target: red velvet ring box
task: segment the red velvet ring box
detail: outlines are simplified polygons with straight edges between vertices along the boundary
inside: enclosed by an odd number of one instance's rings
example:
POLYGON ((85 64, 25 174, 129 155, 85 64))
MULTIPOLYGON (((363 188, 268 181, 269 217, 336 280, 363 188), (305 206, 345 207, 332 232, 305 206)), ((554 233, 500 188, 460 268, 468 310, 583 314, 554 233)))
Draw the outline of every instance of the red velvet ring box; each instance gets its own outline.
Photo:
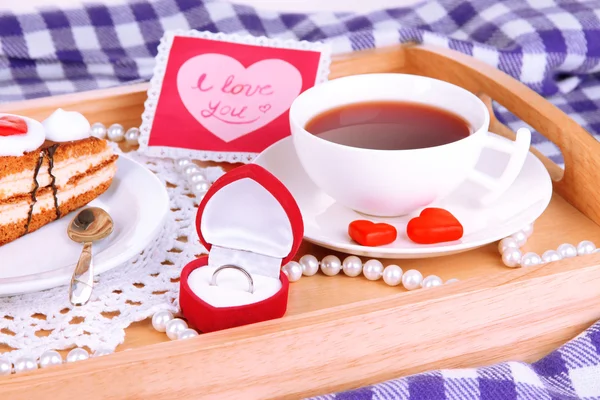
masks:
POLYGON ((196 221, 196 225, 200 240, 210 253, 193 261, 183 268, 180 281, 180 306, 183 314, 191 326, 202 332, 210 332, 283 317, 287 308, 289 281, 280 268, 294 257, 303 239, 303 223, 301 213, 292 195, 280 181, 265 169, 255 164, 249 164, 234 169, 221 177, 213 184, 199 205, 196 221), (248 291, 248 279, 242 272, 234 269, 224 269, 218 274, 217 285, 210 285, 214 271, 222 265, 237 265, 250 273, 254 282, 254 293, 248 291))

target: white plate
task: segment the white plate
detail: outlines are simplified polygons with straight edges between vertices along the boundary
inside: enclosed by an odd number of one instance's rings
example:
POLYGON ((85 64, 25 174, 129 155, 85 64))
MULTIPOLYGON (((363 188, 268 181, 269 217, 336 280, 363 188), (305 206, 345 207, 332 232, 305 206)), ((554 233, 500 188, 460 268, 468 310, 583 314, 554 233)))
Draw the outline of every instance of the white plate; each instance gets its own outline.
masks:
MULTIPOLYGON (((106 192, 88 205, 104 208, 111 216, 115 224, 113 233, 107 238, 94 244, 93 249, 95 274, 99 274, 123 264, 140 253, 160 232, 169 211, 169 199, 165 187, 155 175, 143 166, 122 155, 117 162, 118 171, 111 186, 106 192)), ((0 296, 10 295, 38 291, 68 284, 81 251, 82 245, 70 241, 66 233, 68 225, 77 211, 57 220, 32 233, 0 247, 0 296)))
MULTIPOLYGON (((271 146, 258 156, 255 162, 268 170, 284 183, 294 196, 302 212, 305 226, 305 239, 314 243, 330 249, 356 255, 381 258, 426 258, 452 254, 479 247, 501 239, 519 230, 526 225, 535 221, 543 212, 549 204, 552 194, 551 179, 543 164, 530 152, 523 169, 515 182, 499 200, 486 207, 479 206, 475 199, 483 193, 482 189, 470 183, 465 183, 441 203, 431 205, 445 208, 454 214, 464 227, 462 240, 433 245, 423 245, 415 244, 406 237, 405 231, 407 222, 416 215, 393 218, 379 218, 362 215, 339 204, 315 186, 305 173, 296 155, 291 137, 287 137, 271 146), (349 223, 357 219, 368 219, 375 222, 385 222, 395 226, 398 231, 398 237, 394 243, 385 246, 371 247, 358 245, 349 238, 347 231, 349 223)), ((506 155, 492 150, 484 150, 478 168, 492 175, 499 175, 507 161, 506 155)))

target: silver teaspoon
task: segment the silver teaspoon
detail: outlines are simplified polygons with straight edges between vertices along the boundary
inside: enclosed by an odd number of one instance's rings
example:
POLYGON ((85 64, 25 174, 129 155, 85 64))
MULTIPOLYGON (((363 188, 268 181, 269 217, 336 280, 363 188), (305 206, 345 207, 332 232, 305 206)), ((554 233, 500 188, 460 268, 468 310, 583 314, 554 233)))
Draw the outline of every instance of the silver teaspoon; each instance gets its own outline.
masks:
POLYGON ((114 225, 112 219, 108 213, 102 209, 97 207, 91 207, 80 211, 73 219, 69 225, 67 232, 70 239, 79 243, 83 243, 83 248, 79 260, 72 276, 69 291, 69 299, 72 305, 77 306, 85 305, 91 297, 93 289, 93 282, 94 276, 93 267, 92 242, 103 239, 112 233, 114 225))

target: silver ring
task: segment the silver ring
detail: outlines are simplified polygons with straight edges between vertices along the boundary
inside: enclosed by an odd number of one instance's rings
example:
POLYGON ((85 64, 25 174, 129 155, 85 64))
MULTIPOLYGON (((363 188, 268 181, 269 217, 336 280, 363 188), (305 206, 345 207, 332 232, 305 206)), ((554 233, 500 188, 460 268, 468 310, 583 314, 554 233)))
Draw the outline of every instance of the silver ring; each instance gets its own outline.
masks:
POLYGON ((249 272, 243 268, 236 265, 228 264, 218 267, 213 273, 210 285, 213 286, 217 286, 217 277, 220 272, 225 269, 233 269, 237 270, 241 272, 245 275, 248 280, 249 284, 248 291, 249 293, 253 294, 254 288, 254 284, 253 279, 249 272))

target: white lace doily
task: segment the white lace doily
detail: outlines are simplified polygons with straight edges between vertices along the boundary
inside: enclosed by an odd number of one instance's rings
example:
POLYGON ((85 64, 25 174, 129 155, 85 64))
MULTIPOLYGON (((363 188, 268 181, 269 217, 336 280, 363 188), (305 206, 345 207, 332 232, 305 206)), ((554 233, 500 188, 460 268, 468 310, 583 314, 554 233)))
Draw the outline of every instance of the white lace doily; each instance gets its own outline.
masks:
MULTIPOLYGON (((178 310, 179 277, 181 269, 191 260, 206 251, 199 241, 195 226, 196 208, 185 179, 175 168, 172 159, 149 158, 137 152, 131 152, 121 156, 130 157, 153 171, 166 186, 170 197, 171 211, 162 233, 143 253, 129 262, 97 277, 93 299, 84 307, 72 307, 68 301, 67 286, 59 287, 41 292, 10 297, 0 298, 0 342, 16 350, 3 354, 13 362, 21 356, 39 357, 42 352, 50 349, 61 350, 86 346, 92 351, 99 349, 114 349, 125 341, 125 329, 134 322, 146 319, 161 309, 178 310)), ((213 182, 224 172, 219 166, 203 170, 209 181, 213 182)))

